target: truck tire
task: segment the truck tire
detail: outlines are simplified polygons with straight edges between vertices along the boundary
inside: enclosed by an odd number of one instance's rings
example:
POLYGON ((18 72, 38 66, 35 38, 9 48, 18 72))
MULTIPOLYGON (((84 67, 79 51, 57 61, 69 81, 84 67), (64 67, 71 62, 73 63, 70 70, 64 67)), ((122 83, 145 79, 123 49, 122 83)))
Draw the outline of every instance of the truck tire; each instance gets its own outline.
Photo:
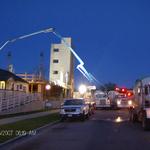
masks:
POLYGON ((83 114, 81 116, 81 121, 85 121, 85 113, 83 111, 83 114))
POLYGON ((142 128, 145 130, 150 130, 150 120, 148 119, 144 116, 142 120, 142 128))
POLYGON ((137 117, 138 119, 137 115, 138 114, 136 114, 132 111, 131 110, 129 120, 133 123, 137 122, 138 121, 137 117))
POLYGON ((89 116, 93 114, 91 114, 87 113, 86 118, 89 119, 89 116))

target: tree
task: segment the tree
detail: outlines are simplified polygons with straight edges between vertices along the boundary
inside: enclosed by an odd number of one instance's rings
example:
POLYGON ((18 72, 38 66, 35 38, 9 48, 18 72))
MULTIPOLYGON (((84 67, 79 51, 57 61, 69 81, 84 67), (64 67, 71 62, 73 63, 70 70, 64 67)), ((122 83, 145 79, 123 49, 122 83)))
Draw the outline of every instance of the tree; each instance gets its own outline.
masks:
POLYGON ((116 84, 111 82, 107 82, 109 83, 106 83, 102 85, 100 85, 98 89, 104 91, 108 92, 109 91, 114 90, 116 86, 116 84))

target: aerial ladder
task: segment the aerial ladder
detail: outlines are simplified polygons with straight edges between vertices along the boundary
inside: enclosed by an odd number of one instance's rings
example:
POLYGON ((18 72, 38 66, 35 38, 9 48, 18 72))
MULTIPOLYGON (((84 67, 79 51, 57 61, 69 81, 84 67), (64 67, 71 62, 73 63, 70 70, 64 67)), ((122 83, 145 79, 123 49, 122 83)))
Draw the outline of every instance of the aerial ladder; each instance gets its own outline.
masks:
POLYGON ((78 61, 79 63, 76 68, 83 74, 83 76, 87 78, 89 80, 87 81, 98 83, 99 81, 91 74, 85 69, 83 60, 79 57, 79 56, 65 40, 61 35, 54 30, 54 28, 50 28, 46 29, 35 32, 21 36, 18 37, 7 41, 0 47, 0 51, 7 45, 15 42, 19 40, 20 40, 34 36, 39 34, 46 33, 52 33, 56 36, 63 41, 64 45, 71 51, 74 56, 78 61))

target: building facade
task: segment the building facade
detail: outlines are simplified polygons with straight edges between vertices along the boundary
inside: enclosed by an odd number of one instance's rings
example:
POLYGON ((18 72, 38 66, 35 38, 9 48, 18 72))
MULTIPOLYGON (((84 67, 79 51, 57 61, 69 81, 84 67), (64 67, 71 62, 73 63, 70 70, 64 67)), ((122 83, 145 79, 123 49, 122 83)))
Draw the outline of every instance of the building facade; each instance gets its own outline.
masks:
POLYGON ((29 83, 29 85, 28 92, 31 93, 40 93, 44 94, 45 90, 45 87, 47 83, 46 81, 41 79, 40 75, 30 74, 25 73, 23 74, 18 74, 16 75, 29 83))
MULTIPOLYGON (((64 94, 68 97, 72 97, 73 96, 74 82, 74 59, 73 55, 69 49, 63 42, 63 40, 62 39, 61 43, 57 44, 52 44, 51 46, 50 69, 49 78, 50 82, 52 82, 64 88, 66 93, 64 94)), ((64 39, 71 48, 72 45, 72 39, 70 38, 64 38, 64 39)))
POLYGON ((8 90, 17 91, 28 92, 28 82, 27 82, 21 78, 17 76, 11 72, 10 72, 6 70, 0 69, 0 89, 3 90, 8 90))

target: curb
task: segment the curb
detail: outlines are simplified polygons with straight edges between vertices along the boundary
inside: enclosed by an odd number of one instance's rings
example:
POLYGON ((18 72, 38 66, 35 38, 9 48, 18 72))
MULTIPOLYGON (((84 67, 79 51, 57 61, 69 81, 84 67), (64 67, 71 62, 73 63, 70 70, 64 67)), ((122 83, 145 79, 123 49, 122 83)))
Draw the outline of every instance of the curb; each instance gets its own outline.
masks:
MULTIPOLYGON (((26 134, 28 135, 22 135, 11 139, 1 144, 0 143, 0 148, 4 148, 3 147, 13 143, 24 138, 30 137, 33 135, 30 135, 26 134)), ((58 121, 55 121, 45 125, 38 128, 32 130, 36 130, 37 134, 38 133, 42 130, 46 128, 54 125, 60 123, 60 120, 56 120, 58 121)))

